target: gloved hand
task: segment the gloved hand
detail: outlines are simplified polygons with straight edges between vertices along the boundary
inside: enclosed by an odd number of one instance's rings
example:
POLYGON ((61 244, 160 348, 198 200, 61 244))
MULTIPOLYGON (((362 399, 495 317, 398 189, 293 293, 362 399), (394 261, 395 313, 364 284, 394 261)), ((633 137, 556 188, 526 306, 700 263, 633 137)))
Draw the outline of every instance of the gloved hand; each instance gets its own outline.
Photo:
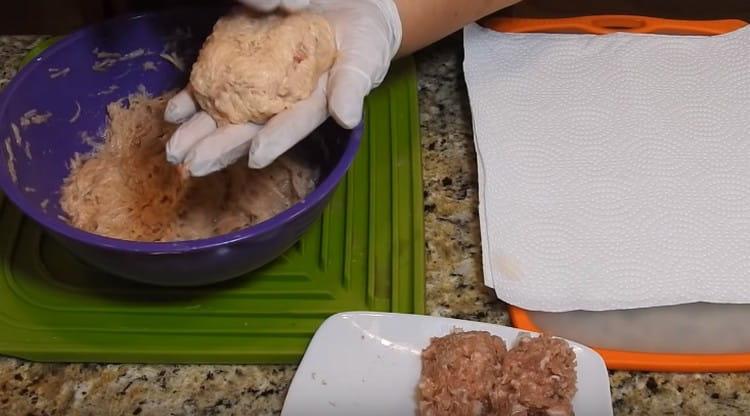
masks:
POLYGON ((270 12, 277 9, 282 9, 289 12, 292 12, 304 9, 310 5, 310 0, 240 0, 238 1, 252 9, 263 12, 270 12))
POLYGON ((184 163, 192 176, 203 176, 222 169, 231 164, 247 153, 249 168, 264 168, 304 138, 331 116, 343 127, 350 129, 358 125, 362 117, 364 97, 383 81, 391 62, 401 44, 402 30, 397 8, 393 0, 243 0, 243 2, 267 10, 277 7, 296 8, 309 2, 308 9, 324 16, 332 26, 335 33, 338 50, 337 59, 330 71, 321 77, 317 87, 310 96, 270 119, 265 125, 248 124, 217 127, 216 123, 207 113, 200 111, 187 89, 177 94, 168 104, 165 114, 167 122, 182 123, 167 144, 167 159, 174 164, 184 163))

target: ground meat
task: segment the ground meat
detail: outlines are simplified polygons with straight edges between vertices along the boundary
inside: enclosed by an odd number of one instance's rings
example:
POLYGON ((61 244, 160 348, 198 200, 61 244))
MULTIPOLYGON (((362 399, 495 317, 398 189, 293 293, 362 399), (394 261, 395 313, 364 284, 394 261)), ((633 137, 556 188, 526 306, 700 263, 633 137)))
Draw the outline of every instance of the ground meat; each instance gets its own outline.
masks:
POLYGON ((573 414, 571 401, 576 392, 575 354, 565 340, 544 335, 534 338, 526 336, 520 337, 516 345, 504 356, 501 387, 507 393, 513 406, 513 415, 518 416, 538 414, 560 416, 573 414))
POLYGON ((503 340, 486 332, 457 332, 444 337, 433 339, 431 345, 422 352, 422 376, 418 387, 420 399, 419 407, 421 416, 470 416, 490 414, 497 414, 490 399, 490 395, 496 388, 496 381, 501 378, 502 358, 507 351, 503 340))
POLYGON ((220 123, 264 123, 273 116, 310 95, 318 84, 319 79, 332 65, 337 52, 333 29, 324 17, 308 12, 256 15, 245 9, 239 9, 218 20, 211 35, 206 41, 192 70, 190 82, 195 97, 201 107, 220 123))
POLYGON ((283 155, 267 168, 259 170, 248 169, 245 161, 241 160, 226 169, 204 177, 192 178, 167 161, 165 144, 176 127, 163 120, 163 112, 171 93, 153 98, 141 93, 131 96, 127 102, 115 102, 108 106, 108 123, 104 141, 89 155, 76 157, 61 192, 61 206, 72 226, 97 234, 126 240, 154 242, 190 240, 210 237, 238 230, 268 219, 290 207, 313 191, 318 171, 290 155, 283 155))
POLYGON ((486 332, 458 332, 439 338, 434 338, 429 346, 422 352, 422 375, 418 387, 420 416, 456 415, 533 416, 564 416, 573 415, 571 402, 576 390, 575 354, 565 341, 547 336, 532 338, 527 336, 519 338, 516 346, 507 352, 503 340, 486 332))

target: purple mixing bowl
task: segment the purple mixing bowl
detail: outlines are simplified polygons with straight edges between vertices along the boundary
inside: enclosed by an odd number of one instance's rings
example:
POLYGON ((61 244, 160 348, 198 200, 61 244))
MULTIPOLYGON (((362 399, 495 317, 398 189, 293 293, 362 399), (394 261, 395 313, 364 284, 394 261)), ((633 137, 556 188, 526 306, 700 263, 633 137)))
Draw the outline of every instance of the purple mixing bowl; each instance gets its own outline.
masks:
MULTIPOLYGON (((29 63, 9 84, 0 97, 0 139, 8 143, 0 143, 0 189, 20 210, 39 224, 72 252, 87 262, 116 275, 151 284, 175 286, 200 285, 223 281, 254 270, 276 258, 293 245, 319 216, 336 186, 344 177, 356 154, 362 133, 362 125, 352 131, 342 129, 329 121, 294 149, 320 166, 321 177, 316 188, 306 199, 273 218, 250 228, 208 239, 168 243, 141 243, 102 237, 74 228, 61 219, 62 212, 58 202, 61 185, 68 172, 68 163, 76 152, 87 153, 91 147, 81 139, 83 131, 92 136, 100 136, 105 126, 105 108, 108 103, 136 92, 141 84, 150 93, 157 94, 184 86, 188 75, 160 55, 174 51, 184 58, 188 72, 202 43, 223 9, 191 9, 123 17, 81 30, 58 42, 29 63), (46 122, 35 124, 21 121, 30 110, 51 115, 46 122), (100 52, 120 53, 124 58, 109 58, 100 52), (17 143, 14 125, 20 137, 17 143)), ((0 237, 9 231, 0 229, 0 237)))

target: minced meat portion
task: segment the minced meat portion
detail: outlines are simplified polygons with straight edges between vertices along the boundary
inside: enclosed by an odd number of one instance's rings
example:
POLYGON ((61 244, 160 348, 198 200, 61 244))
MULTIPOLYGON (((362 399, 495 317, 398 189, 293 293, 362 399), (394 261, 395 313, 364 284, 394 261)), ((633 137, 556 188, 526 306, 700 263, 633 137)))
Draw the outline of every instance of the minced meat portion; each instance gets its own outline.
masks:
POLYGON ((440 338, 434 338, 429 346, 422 352, 422 374, 418 387, 420 416, 464 415, 523 416, 573 416, 572 399, 576 392, 576 365, 575 354, 564 340, 544 335, 535 338, 524 336, 519 338, 515 347, 507 352, 503 340, 486 332, 473 331, 469 332, 456 332, 440 338))
POLYGON ((71 170, 62 187, 60 204, 72 226, 100 235, 132 241, 161 242, 189 240, 212 237, 241 229, 266 220, 285 210, 309 194, 314 188, 318 171, 291 156, 283 155, 264 170, 249 169, 242 160, 224 170, 205 177, 191 178, 183 170, 167 162, 165 145, 176 127, 163 120, 163 114, 171 92, 154 98, 140 92, 125 101, 112 103, 107 107, 108 119, 104 141, 89 155, 76 157, 72 162, 71 170))
POLYGON ((543 335, 538 337, 521 336, 518 340, 517 345, 506 354, 503 361, 502 389, 508 393, 510 400, 513 405, 513 415, 542 414, 553 416, 572 415, 572 399, 576 392, 576 367, 575 354, 565 340, 543 335))
POLYGON ((237 124, 251 122, 258 124, 266 123, 270 118, 310 95, 318 84, 319 79, 333 64, 337 53, 334 32, 328 21, 323 16, 309 12, 302 12, 290 14, 269 14, 257 15, 241 8, 219 19, 215 25, 211 36, 207 39, 191 72, 190 85, 200 107, 221 123, 229 122, 237 124))
POLYGON ((471 331, 473 332, 459 332, 443 337, 433 339, 431 345, 422 352, 422 378, 419 384, 420 404, 420 414, 426 416, 467 416, 495 414, 489 395, 496 387, 496 381, 501 378, 502 358, 506 351, 506 346, 502 339, 485 332, 471 331))

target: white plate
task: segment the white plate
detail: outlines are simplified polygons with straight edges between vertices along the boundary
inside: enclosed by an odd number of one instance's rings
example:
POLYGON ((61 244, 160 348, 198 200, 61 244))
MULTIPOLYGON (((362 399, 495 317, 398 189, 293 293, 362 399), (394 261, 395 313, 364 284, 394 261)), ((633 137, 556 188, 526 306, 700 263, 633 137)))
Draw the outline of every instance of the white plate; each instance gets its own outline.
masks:
MULTIPOLYGON (((321 325, 311 342, 291 384, 281 416, 354 415, 403 415, 414 416, 417 410, 416 389, 421 370, 420 354, 433 337, 446 335, 455 328, 487 331, 502 338, 510 345, 522 331, 508 327, 475 322, 425 316, 368 312, 364 313, 345 313, 332 316, 321 325)), ((591 349, 573 342, 569 342, 577 357, 578 391, 573 402, 575 416, 608 416, 613 414, 610 395, 608 374, 602 358, 591 349)))

